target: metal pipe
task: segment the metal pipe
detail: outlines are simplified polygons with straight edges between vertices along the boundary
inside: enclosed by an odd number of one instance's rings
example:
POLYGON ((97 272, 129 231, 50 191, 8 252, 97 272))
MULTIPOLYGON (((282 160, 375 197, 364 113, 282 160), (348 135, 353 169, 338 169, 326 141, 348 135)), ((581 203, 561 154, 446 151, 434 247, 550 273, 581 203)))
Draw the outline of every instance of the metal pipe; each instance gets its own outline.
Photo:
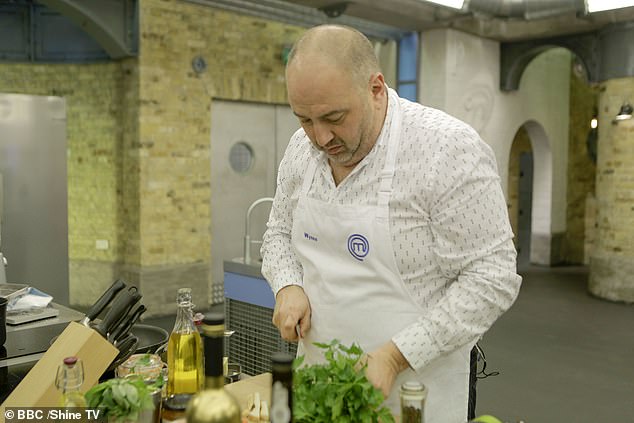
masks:
POLYGON ((255 207, 262 203, 269 202, 273 203, 273 198, 269 197, 264 197, 254 201, 247 210, 245 220, 245 225, 244 248, 244 252, 243 256, 245 264, 251 264, 251 256, 250 249, 252 242, 250 236, 250 222, 251 214, 255 207))

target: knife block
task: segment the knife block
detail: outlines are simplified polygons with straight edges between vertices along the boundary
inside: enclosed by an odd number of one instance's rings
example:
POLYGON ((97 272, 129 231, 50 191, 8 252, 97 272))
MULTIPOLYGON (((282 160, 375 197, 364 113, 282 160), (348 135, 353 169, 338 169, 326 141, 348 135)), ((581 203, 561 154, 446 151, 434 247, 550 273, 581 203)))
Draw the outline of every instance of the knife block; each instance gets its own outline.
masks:
POLYGON ((0 407, 0 416, 4 416, 5 407, 60 407, 61 395, 55 385, 55 378, 58 367, 66 357, 75 356, 83 360, 84 372, 84 381, 80 391, 85 392, 97 383, 102 374, 109 366, 118 354, 118 350, 97 332, 76 322, 71 322, 19 384, 0 407))

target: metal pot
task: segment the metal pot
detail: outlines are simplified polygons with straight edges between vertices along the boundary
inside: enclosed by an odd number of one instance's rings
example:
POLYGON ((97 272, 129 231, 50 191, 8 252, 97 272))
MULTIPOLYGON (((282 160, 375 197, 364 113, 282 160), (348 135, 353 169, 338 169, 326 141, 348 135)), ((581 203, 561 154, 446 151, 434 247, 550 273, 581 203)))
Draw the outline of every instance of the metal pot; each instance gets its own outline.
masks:
POLYGON ((139 341, 135 353, 154 353, 168 341, 169 337, 169 333, 162 328, 155 326, 143 324, 136 324, 131 328, 131 333, 138 337, 139 341))

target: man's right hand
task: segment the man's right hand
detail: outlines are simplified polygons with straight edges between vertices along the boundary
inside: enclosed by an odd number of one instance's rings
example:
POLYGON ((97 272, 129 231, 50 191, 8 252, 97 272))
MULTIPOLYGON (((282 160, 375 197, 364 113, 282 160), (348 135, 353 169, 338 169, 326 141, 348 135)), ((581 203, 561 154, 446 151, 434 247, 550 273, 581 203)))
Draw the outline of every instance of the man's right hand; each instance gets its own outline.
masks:
POLYGON ((281 337, 287 341, 298 342, 298 334, 296 328, 299 323, 300 337, 303 337, 310 329, 310 322, 311 312, 309 300, 304 292, 302 287, 295 285, 290 285, 278 291, 273 315, 273 324, 279 329, 281 337))

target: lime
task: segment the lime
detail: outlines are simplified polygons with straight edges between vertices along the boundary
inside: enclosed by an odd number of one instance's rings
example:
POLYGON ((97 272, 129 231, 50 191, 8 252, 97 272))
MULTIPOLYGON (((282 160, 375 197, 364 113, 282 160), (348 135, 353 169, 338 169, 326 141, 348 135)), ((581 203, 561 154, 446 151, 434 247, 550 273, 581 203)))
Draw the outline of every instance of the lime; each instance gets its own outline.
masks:
POLYGON ((500 420, 493 416, 489 415, 483 415, 471 420, 471 422, 476 423, 502 423, 500 420))

